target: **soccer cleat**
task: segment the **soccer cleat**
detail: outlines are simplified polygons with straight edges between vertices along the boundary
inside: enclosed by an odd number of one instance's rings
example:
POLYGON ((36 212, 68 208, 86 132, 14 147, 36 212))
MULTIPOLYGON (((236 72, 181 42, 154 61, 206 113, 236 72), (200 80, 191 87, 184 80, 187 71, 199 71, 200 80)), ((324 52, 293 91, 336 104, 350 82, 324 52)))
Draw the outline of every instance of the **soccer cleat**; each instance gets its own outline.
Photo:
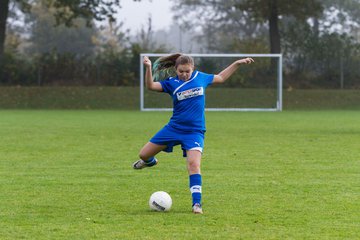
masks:
POLYGON ((151 167, 156 165, 158 161, 156 160, 158 159, 154 158, 155 159, 155 163, 153 163, 149 165, 144 161, 141 159, 133 163, 133 168, 137 170, 142 169, 147 167, 151 167))
POLYGON ((192 208, 192 212, 195 214, 203 214, 203 213, 202 209, 201 204, 197 203, 195 203, 192 208))

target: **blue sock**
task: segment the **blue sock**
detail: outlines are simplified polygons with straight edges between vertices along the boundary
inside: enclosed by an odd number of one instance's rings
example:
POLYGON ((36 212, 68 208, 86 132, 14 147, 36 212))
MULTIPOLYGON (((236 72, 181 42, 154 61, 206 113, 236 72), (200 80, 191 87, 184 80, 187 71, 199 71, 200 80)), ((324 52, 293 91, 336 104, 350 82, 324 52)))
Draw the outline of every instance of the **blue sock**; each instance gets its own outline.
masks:
POLYGON ((145 162, 147 166, 152 166, 156 164, 156 158, 154 157, 149 158, 148 160, 144 160, 144 162, 145 162))
POLYGON ((200 174, 194 174, 189 176, 190 186, 190 191, 192 195, 192 201, 193 205, 197 203, 201 204, 202 190, 202 178, 200 174))

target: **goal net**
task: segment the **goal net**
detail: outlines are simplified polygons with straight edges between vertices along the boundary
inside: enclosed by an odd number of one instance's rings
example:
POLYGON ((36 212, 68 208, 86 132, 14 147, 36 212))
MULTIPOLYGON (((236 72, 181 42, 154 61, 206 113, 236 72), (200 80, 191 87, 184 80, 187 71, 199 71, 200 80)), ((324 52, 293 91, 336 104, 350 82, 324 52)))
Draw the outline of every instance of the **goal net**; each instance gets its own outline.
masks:
MULTIPOLYGON (((223 84, 212 84, 206 90, 206 111, 282 111, 282 54, 186 54, 194 57, 195 69, 210 74, 218 74, 233 62, 239 58, 252 57, 256 63, 245 65, 241 65, 235 73, 223 84)), ((143 57, 148 56, 153 63, 158 58, 170 54, 142 53, 140 56, 140 111, 172 111, 172 100, 168 94, 160 93, 147 90, 145 86, 144 75, 145 77, 145 68, 143 64, 143 57)))

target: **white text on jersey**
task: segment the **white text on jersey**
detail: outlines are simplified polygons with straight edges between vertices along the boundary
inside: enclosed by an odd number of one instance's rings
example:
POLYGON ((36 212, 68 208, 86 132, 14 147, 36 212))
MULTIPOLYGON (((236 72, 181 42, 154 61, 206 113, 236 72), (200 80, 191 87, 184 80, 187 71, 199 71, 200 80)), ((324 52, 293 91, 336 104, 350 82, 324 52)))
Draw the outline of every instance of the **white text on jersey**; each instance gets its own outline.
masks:
POLYGON ((178 100, 180 101, 186 99, 195 97, 199 96, 204 95, 203 87, 198 87, 190 89, 180 92, 176 93, 177 97, 178 100))

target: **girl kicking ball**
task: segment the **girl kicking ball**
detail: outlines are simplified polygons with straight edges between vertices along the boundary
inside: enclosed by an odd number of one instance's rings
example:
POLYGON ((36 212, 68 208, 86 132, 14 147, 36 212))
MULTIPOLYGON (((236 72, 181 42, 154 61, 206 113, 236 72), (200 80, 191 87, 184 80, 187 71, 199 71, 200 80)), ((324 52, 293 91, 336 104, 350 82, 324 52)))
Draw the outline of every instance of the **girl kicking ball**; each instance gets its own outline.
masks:
POLYGON ((186 157, 189 180, 190 191, 192 195, 192 211, 196 214, 202 214, 203 212, 201 204, 202 180, 200 168, 201 162, 201 158, 204 146, 205 122, 205 90, 209 85, 223 83, 238 69, 241 64, 250 64, 255 61, 251 58, 238 59, 216 75, 205 73, 195 70, 193 58, 179 53, 159 58, 154 62, 153 71, 156 80, 161 80, 155 82, 152 73, 152 63, 146 55, 143 60, 146 69, 145 78, 146 86, 149 90, 168 93, 173 98, 173 114, 168 123, 147 142, 139 153, 140 160, 133 163, 133 169, 141 169, 155 166, 158 161, 155 157, 160 151, 172 152, 174 146, 181 145, 183 152, 183 156, 186 157), (174 71, 177 76, 170 76, 174 71), (160 76, 164 77, 161 79, 156 79, 160 76))

